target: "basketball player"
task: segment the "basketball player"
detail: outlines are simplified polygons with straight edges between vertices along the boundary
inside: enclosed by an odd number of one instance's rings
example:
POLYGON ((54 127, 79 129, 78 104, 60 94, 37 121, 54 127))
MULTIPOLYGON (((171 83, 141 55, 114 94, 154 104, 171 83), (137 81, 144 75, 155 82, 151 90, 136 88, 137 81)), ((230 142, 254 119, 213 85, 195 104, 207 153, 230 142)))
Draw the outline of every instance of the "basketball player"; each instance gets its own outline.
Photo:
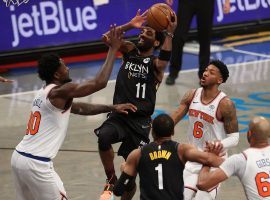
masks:
MULTIPOLYGON (((186 93, 182 99, 178 108, 172 115, 173 119, 176 125, 187 113, 189 117, 188 140, 191 144, 195 145, 198 149, 203 150, 206 141, 216 141, 217 146, 225 151, 229 148, 236 146, 239 140, 238 123, 236 115, 236 110, 233 102, 224 93, 219 90, 219 85, 225 82, 229 76, 229 72, 226 65, 222 62, 218 60, 212 60, 206 68, 200 81, 202 87, 195 90, 191 90, 186 93)), ((202 165, 195 162, 187 162, 184 173, 185 191, 185 200, 191 200, 196 194, 196 199, 215 199, 217 192, 217 187, 214 188, 208 192, 210 193, 199 191, 196 186, 199 172, 202 165)))
MULTIPOLYGON (((118 73, 113 100, 113 104, 125 103, 129 102, 133 104, 137 107, 137 111, 126 116, 116 113, 112 113, 109 117, 95 132, 98 137, 98 145, 100 156, 107 178, 107 183, 104 192, 100 199, 109 199, 112 194, 111 190, 113 185, 117 179, 113 162, 114 158, 114 153, 111 144, 122 142, 117 154, 126 159, 129 153, 133 150, 149 142, 149 136, 151 116, 153 114, 156 100, 156 94, 158 87, 162 80, 165 69, 170 59, 172 42, 172 34, 176 26, 175 13, 171 13, 171 18, 167 27, 165 39, 163 33, 157 32, 153 29, 149 27, 143 27, 142 25, 145 21, 146 12, 140 16, 140 10, 138 10, 137 15, 128 23, 119 27, 123 32, 135 28, 141 29, 139 36, 139 40, 137 44, 127 41, 123 41, 121 45, 120 50, 123 55, 123 63, 118 73), (153 55, 155 49, 159 48, 161 45, 161 49, 158 58, 153 55)), ((110 39, 106 33, 102 39, 106 44, 110 44, 110 39)))
POLYGON ((1 76, 0 77, 0 82, 7 83, 12 83, 13 81, 14 80, 7 79, 1 76))
POLYGON ((214 171, 209 172, 209 167, 205 166, 202 169, 199 175, 198 187, 202 190, 207 190, 212 187, 218 184, 233 175, 237 176, 241 182, 244 188, 247 199, 251 200, 266 199, 270 200, 270 185, 269 181, 270 165, 270 147, 268 142, 268 138, 270 134, 270 123, 263 117, 258 116, 253 118, 249 124, 249 130, 247 133, 247 139, 251 147, 239 154, 233 155, 226 159, 218 169, 214 171))
POLYGON ((140 200, 146 200, 150 199, 157 200, 182 200, 184 187, 183 178, 183 174, 184 166, 187 160, 202 163, 211 166, 218 166, 223 162, 222 158, 210 153, 199 151, 192 145, 188 144, 180 144, 170 139, 174 133, 174 122, 168 114, 162 114, 153 119, 152 134, 154 140, 153 142, 131 152, 127 159, 124 169, 121 176, 117 182, 114 189, 114 193, 118 196, 123 194, 125 190, 129 190, 131 186, 134 187, 133 180, 138 172, 139 173, 140 181, 140 200))
POLYGON ((98 105, 92 105, 81 103, 72 103, 73 98, 83 97, 103 89, 106 85, 110 76, 115 58, 115 55, 120 46, 122 33, 113 26, 110 31, 111 44, 104 64, 94 79, 84 82, 80 84, 72 83, 69 74, 69 70, 62 59, 53 54, 43 56, 38 63, 38 73, 40 78, 46 82, 46 85, 38 91, 33 101, 29 121, 27 127, 26 134, 23 139, 16 147, 11 159, 11 163, 17 195, 17 200, 38 200, 67 199, 65 190, 61 180, 53 168, 53 164, 51 160, 55 157, 65 138, 69 120, 70 112, 76 114, 89 115, 112 111, 126 112, 127 108, 136 111, 134 106, 129 104, 112 106, 98 105))

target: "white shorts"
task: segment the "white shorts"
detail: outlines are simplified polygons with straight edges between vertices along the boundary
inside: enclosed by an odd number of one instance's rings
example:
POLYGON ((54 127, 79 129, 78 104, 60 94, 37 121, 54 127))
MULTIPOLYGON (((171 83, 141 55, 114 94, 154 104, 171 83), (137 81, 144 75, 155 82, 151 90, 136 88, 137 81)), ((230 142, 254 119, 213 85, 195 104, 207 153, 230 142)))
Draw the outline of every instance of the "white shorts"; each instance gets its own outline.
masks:
POLYGON ((58 175, 54 170, 52 161, 46 162, 26 157, 20 154, 14 150, 11 160, 11 164, 13 177, 15 183, 16 193, 16 199, 19 200, 61 200, 66 199, 66 192, 64 188, 63 183, 58 175))
POLYGON ((185 200, 190 200, 194 198, 195 200, 199 199, 208 200, 212 200, 216 199, 220 186, 220 184, 210 189, 206 192, 198 190, 197 185, 196 187, 198 180, 198 173, 191 172, 190 170, 185 168, 183 173, 184 185, 185 188, 184 191, 185 200))

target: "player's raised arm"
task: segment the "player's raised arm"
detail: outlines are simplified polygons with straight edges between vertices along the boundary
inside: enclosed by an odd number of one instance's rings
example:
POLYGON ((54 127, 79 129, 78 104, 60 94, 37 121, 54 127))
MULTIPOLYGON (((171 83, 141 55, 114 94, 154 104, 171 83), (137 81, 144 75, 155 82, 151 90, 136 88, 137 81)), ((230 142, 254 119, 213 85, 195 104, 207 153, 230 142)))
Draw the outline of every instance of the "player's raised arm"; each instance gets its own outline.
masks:
POLYGON ((171 114, 171 116, 175 124, 175 125, 187 114, 189 107, 189 106, 191 102, 193 97, 196 90, 194 89, 187 91, 183 97, 182 98, 180 102, 180 104, 178 108, 171 114))
POLYGON ((172 48, 172 40, 174 36, 173 34, 175 29, 177 25, 177 19, 176 15, 172 10, 170 18, 167 16, 169 23, 169 24, 166 30, 165 29, 165 34, 166 36, 163 44, 162 44, 158 58, 155 61, 156 70, 159 72, 163 73, 167 65, 170 60, 172 48))
POLYGON ((52 90, 50 94, 50 98, 60 98, 69 99, 73 98, 86 96, 89 95, 106 87, 108 81, 113 67, 117 51, 119 49, 121 41, 122 41, 122 32, 114 26, 111 26, 110 34, 111 40, 111 45, 108 52, 105 62, 100 70, 96 75, 94 79, 89 80, 80 84, 72 83, 67 83, 62 86, 52 90))
MULTIPOLYGON (((147 11, 142 14, 140 14, 141 10, 139 9, 137 12, 135 17, 131 19, 128 23, 118 26, 116 28, 121 30, 121 31, 125 32, 134 28, 138 28, 138 29, 142 28, 143 23, 145 22, 147 11)), ((119 51, 123 53, 129 52, 131 50, 135 48, 135 44, 129 41, 123 40, 120 47, 119 51)), ((102 40, 105 44, 109 46, 111 45, 111 41, 109 33, 109 31, 102 35, 102 40)))

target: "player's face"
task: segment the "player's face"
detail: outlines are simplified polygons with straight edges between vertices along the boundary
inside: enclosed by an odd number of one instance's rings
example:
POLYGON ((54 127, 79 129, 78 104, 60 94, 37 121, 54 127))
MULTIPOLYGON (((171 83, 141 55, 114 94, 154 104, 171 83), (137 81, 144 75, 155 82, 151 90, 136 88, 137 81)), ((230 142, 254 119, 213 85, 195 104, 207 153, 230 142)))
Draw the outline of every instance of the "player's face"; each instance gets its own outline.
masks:
POLYGON ((222 83, 222 79, 219 69, 213 65, 209 65, 205 70, 202 77, 200 81, 202 87, 203 86, 209 86, 213 85, 220 84, 222 83))
POLYGON ((61 58, 60 61, 61 64, 57 71, 57 72, 59 75, 59 80, 62 84, 63 83, 71 82, 72 80, 69 76, 69 69, 65 64, 61 58))
POLYGON ((143 28, 139 36, 139 40, 137 46, 138 47, 140 51, 147 51, 154 47, 155 39, 155 30, 149 27, 144 27, 146 28, 143 28))

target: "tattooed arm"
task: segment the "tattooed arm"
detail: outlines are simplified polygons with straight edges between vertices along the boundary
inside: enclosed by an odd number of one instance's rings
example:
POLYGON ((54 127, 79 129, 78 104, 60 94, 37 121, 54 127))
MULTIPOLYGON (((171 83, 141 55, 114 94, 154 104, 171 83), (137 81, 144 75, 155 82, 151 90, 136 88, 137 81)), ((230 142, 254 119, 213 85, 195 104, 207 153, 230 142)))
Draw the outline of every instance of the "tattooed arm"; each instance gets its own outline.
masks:
POLYGON ((96 115, 101 113, 105 113, 113 111, 125 114, 128 114, 128 110, 133 111, 131 112, 136 112, 137 108, 132 104, 128 103, 124 104, 110 105, 92 104, 85 103, 79 102, 73 102, 71 109, 71 113, 81 115, 96 115))
POLYGON ((227 136, 227 138, 223 139, 221 142, 221 148, 229 148, 233 147, 237 145, 239 141, 239 135, 238 122, 236 114, 236 109, 234 103, 227 97, 220 101, 220 110, 221 118, 224 123, 224 128, 226 132, 227 136))
POLYGON ((171 116, 175 124, 175 125, 187 114, 189 107, 189 106, 191 102, 193 97, 196 90, 194 89, 187 91, 181 100, 180 103, 179 107, 171 114, 171 116))

